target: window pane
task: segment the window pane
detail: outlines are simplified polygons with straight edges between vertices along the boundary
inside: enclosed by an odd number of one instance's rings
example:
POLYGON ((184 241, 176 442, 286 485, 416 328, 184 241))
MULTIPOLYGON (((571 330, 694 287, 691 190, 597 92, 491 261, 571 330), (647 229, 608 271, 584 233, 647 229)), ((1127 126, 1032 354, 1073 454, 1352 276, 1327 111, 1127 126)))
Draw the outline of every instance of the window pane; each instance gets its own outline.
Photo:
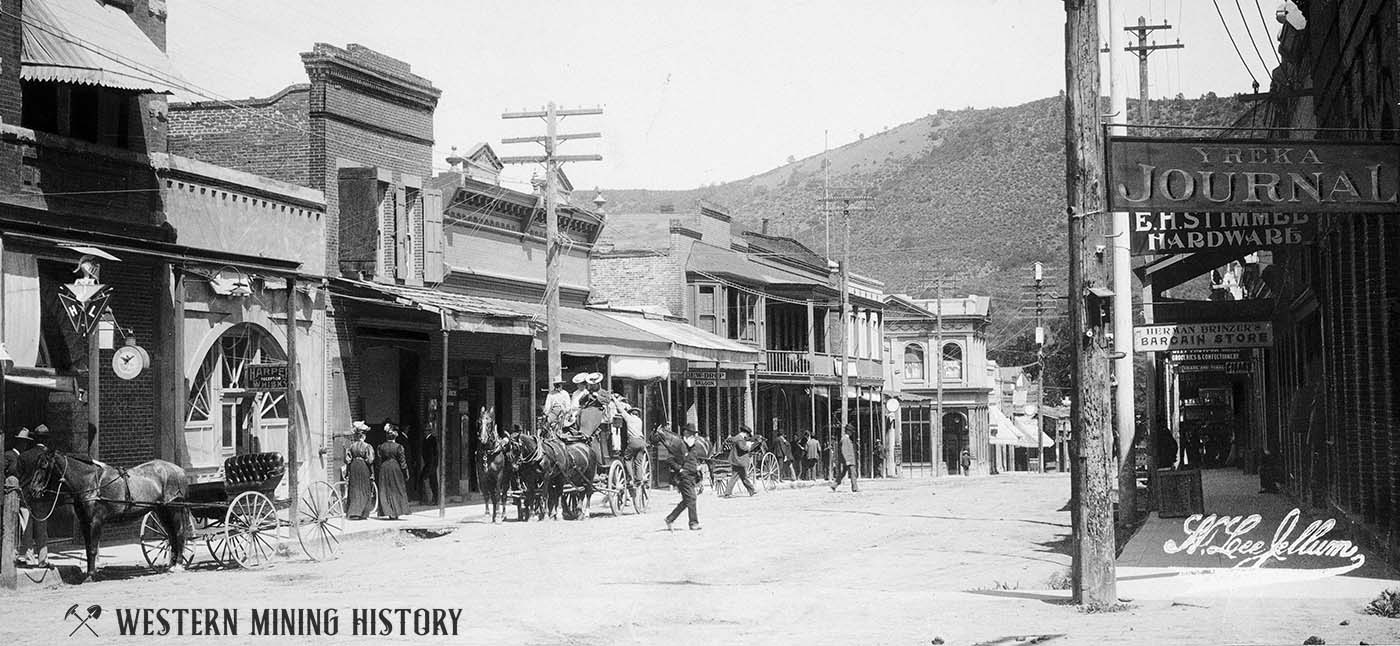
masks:
POLYGON ((226 449, 232 449, 234 446, 234 432, 236 427, 237 417, 237 405, 233 402, 227 402, 222 405, 222 425, 221 446, 226 449))

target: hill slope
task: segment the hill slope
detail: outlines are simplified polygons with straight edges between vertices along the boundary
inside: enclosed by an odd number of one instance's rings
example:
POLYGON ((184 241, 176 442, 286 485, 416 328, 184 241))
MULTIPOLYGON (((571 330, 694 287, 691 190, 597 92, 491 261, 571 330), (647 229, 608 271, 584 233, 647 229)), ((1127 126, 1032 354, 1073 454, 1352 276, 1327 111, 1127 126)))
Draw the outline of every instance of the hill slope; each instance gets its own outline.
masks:
MULTIPOLYGON (((850 240, 853 271, 885 281, 888 291, 924 295, 933 277, 945 276, 952 284, 948 294, 980 293, 993 295, 994 331, 1005 342, 1026 332, 1028 325, 1017 313, 1034 261, 1045 263, 1048 278, 1062 286, 1066 271, 1064 204, 1064 98, 1052 97, 1009 108, 944 110, 829 151, 831 187, 875 187, 875 210, 853 217, 850 240)), ((820 253, 826 248, 826 226, 821 210, 823 156, 817 155, 738 181, 686 191, 604 190, 611 212, 655 211, 659 204, 674 204, 678 212, 690 212, 701 199, 725 206, 742 226, 759 230, 763 219, 770 220, 770 232, 793 236, 820 253)), ((1154 122, 1184 125, 1218 126, 1235 124, 1248 107, 1236 100, 1209 94, 1199 99, 1154 100, 1154 122)), ((839 215, 831 219, 831 255, 840 257, 842 228, 839 215)))

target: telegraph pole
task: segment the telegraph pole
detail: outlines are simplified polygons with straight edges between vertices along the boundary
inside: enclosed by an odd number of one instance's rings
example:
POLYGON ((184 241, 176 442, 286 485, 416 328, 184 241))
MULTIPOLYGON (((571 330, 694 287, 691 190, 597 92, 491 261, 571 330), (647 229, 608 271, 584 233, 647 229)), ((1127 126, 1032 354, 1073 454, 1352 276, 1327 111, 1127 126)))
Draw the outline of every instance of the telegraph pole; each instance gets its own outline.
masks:
POLYGON ((1036 320, 1035 337, 1038 374, 1038 382, 1035 421, 1036 419, 1037 441, 1039 449, 1038 462, 1040 474, 1045 472, 1044 461, 1043 424, 1042 411, 1045 380, 1045 371, 1043 349, 1045 334, 1042 317, 1043 311, 1043 265, 1038 261, 1033 264, 1033 271, 1035 284, 1036 320))
MULTIPOLYGON (((1145 18, 1140 16, 1136 26, 1122 28, 1122 30, 1134 35, 1137 40, 1137 45, 1124 47, 1124 51, 1137 54, 1139 66, 1139 77, 1140 123, 1146 125, 1150 123, 1149 87, 1148 80, 1148 57, 1153 52, 1159 50, 1185 48, 1180 42, 1162 45, 1149 42, 1148 38, 1153 31, 1172 28, 1166 21, 1159 25, 1148 25, 1145 18)), ((1117 12, 1110 9, 1110 25, 1111 37, 1116 38, 1119 30, 1115 28, 1115 24, 1122 24, 1117 12)), ((1112 62, 1114 53, 1116 42, 1107 48, 1112 62)), ((1119 118, 1126 116, 1121 114, 1119 118)))
MULTIPOLYGON (((852 212, 866 212, 874 209, 867 205, 874 197, 863 193, 849 193, 838 197, 823 197, 822 202, 828 212, 838 211, 842 214, 844 231, 842 258, 840 262, 841 299, 840 304, 841 359, 840 374, 841 428, 849 424, 849 412, 846 400, 846 394, 849 382, 850 351, 849 328, 850 309, 849 286, 850 242, 850 217, 852 212), (839 207, 831 206, 840 203, 839 207)), ((829 187, 823 191, 829 193, 829 187)))
MULTIPOLYGON (((557 155, 558 143, 569 140, 600 138, 602 133, 595 132, 571 134, 557 134, 558 120, 568 116, 600 115, 604 111, 600 108, 559 109, 551 100, 544 111, 532 111, 501 114, 503 119, 542 118, 546 123, 546 136, 503 138, 502 144, 527 143, 539 143, 545 148, 545 155, 535 156, 501 157, 501 163, 541 163, 545 165, 546 245, 546 276, 545 299, 546 307, 548 379, 560 378, 562 370, 559 316, 559 289, 562 258, 557 213, 556 183, 559 164, 574 161, 601 161, 601 155, 557 155)), ((532 382, 531 389, 538 388, 532 382)))
POLYGON ((1076 602, 1095 609, 1116 605, 1115 538, 1110 496, 1111 473, 1110 390, 1106 341, 1108 306, 1113 295, 1109 286, 1106 240, 1102 234, 1104 199, 1104 135, 1099 115, 1100 77, 1098 54, 1098 0, 1066 0, 1066 187, 1070 264, 1070 338, 1075 362, 1072 407, 1074 459, 1072 482, 1073 589, 1076 602))
POLYGON ((942 337, 943 328, 942 321, 943 277, 938 277, 935 281, 935 347, 931 349, 934 357, 936 388, 935 418, 930 430, 933 436, 931 444, 931 458, 934 477, 938 475, 938 461, 942 459, 941 453, 943 430, 942 426, 943 416, 943 395, 944 369, 942 365, 943 348, 942 337))

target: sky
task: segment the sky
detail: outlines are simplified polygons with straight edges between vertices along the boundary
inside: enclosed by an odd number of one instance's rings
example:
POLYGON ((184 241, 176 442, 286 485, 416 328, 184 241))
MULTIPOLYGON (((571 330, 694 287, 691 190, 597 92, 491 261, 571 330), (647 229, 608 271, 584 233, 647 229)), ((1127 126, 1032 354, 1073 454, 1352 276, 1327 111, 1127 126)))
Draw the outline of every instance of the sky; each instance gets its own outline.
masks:
MULTIPOLYGON (((601 154, 604 161, 571 163, 565 167, 575 187, 685 189, 747 177, 780 166, 790 155, 800 159, 943 109, 1011 106, 1057 94, 1064 88, 1064 6, 1058 0, 711 0, 707 2, 483 0, 169 0, 167 50, 176 68, 197 91, 176 101, 265 97, 306 78, 299 56, 317 42, 363 45, 405 61, 443 92, 436 112, 434 165, 444 168, 452 146, 463 150, 485 140, 501 155, 539 155, 537 144, 500 144, 501 138, 544 134, 542 120, 501 120, 501 112, 539 109, 550 100, 566 107, 604 107, 603 116, 564 118, 560 133, 602 131, 602 140, 574 140, 560 145, 560 154, 601 154)), ((1170 22, 1174 29, 1154 32, 1158 44, 1180 40, 1185 49, 1157 51, 1149 57, 1150 97, 1251 92, 1251 72, 1266 91, 1279 26, 1274 17, 1277 0, 1113 0, 1125 24, 1170 22)), ((1137 97, 1137 58, 1125 53, 1128 96, 1137 97)), ((533 169, 509 168, 506 183, 523 190, 533 169)))

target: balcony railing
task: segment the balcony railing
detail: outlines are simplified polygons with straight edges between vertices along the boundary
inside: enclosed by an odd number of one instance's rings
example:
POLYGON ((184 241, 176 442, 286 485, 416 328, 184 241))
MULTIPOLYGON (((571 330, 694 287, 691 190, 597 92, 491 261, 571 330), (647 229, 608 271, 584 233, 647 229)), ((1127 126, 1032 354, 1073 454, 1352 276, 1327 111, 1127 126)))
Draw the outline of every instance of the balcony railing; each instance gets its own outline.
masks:
POLYGON ((772 374, 797 375, 806 375, 811 374, 812 366, 807 351, 766 351, 765 356, 765 364, 761 372, 772 374))

